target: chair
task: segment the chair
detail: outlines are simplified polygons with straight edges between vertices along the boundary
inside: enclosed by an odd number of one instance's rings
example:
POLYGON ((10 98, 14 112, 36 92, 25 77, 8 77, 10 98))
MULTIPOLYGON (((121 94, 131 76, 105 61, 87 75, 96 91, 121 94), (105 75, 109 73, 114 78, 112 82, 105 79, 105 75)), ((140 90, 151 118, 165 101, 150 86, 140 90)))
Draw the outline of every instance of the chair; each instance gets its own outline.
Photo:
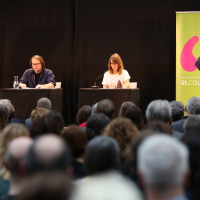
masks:
POLYGON ((61 88, 61 82, 56 82, 56 84, 55 88, 61 88))
POLYGON ((130 82, 130 88, 133 89, 137 88, 137 82, 130 82))

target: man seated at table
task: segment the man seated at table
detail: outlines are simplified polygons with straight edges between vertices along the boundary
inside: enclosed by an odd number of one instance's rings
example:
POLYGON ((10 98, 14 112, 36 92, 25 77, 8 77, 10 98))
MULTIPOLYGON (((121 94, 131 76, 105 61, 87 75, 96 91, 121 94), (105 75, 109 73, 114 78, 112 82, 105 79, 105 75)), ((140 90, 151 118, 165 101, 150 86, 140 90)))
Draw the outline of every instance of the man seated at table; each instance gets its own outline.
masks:
POLYGON ((44 60, 41 56, 37 55, 35 55, 31 58, 30 62, 30 66, 31 64, 32 68, 26 70, 21 78, 20 82, 19 87, 23 88, 27 87, 32 88, 38 88, 36 89, 43 88, 54 88, 56 84, 55 79, 54 81, 54 76, 53 72, 49 69, 46 69, 44 60))

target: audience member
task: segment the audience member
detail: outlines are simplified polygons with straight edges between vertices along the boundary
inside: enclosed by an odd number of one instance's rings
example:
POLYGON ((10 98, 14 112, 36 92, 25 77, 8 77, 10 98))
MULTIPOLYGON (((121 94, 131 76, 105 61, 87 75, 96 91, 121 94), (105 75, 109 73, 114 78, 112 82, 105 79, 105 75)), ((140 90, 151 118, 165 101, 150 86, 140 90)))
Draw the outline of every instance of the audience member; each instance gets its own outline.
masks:
MULTIPOLYGON (((192 130, 193 131, 188 134, 185 134, 183 138, 183 142, 185 143, 188 148, 190 153, 189 157, 190 171, 191 172, 189 182, 187 189, 187 193, 189 197, 189 199, 195 200, 199 200, 200 198, 200 161, 199 157, 200 151, 200 133, 198 129, 198 131, 192 130)), ((194 117, 198 117, 196 116, 191 116, 193 117, 189 117, 188 120, 194 117)))
POLYGON ((24 175, 23 170, 21 165, 29 147, 30 147, 33 141, 28 137, 19 137, 17 138, 12 140, 9 145, 4 159, 4 164, 9 171, 11 175, 10 180, 10 187, 7 195, 0 197, 1 200, 6 200, 15 199, 20 193, 24 185, 26 178, 24 175))
POLYGON ((6 125, 8 120, 8 115, 9 117, 8 113, 8 110, 6 106, 2 105, 0 105, 0 131, 2 131, 6 125))
MULTIPOLYGON (((49 98, 45 97, 41 97, 43 98, 39 98, 37 102, 36 109, 37 110, 39 108, 45 108, 51 110, 52 108, 52 104, 49 98)), ((29 118, 28 117, 25 121, 25 126, 28 128, 32 127, 31 126, 31 119, 29 118)))
POLYGON ((40 108, 36 109, 33 109, 30 116, 31 122, 32 125, 36 120, 41 118, 47 115, 47 113, 51 110, 44 108, 40 108))
POLYGON ((138 106, 134 105, 132 106, 131 106, 128 108, 127 109, 125 113, 125 116, 124 117, 128 118, 136 125, 139 130, 142 130, 144 127, 144 118, 141 110, 138 106))
POLYGON ((29 150, 26 156, 27 169, 27 173, 31 175, 34 174, 45 171, 59 171, 69 173, 71 173, 70 160, 70 154, 67 146, 65 143, 59 136, 51 134, 46 134, 46 135, 38 137, 33 144, 29 150))
POLYGON ((125 114, 128 108, 135 105, 133 102, 129 101, 126 101, 122 103, 119 111, 119 117, 125 117, 125 114))
POLYGON ((86 133, 87 139, 88 141, 95 137, 95 136, 100 135, 102 134, 100 133, 102 133, 104 129, 110 121, 110 120, 105 114, 101 113, 97 113, 93 115, 88 119, 86 127, 86 133))
POLYGON ((98 102, 98 103, 96 112, 99 113, 103 113, 111 119, 114 117, 115 111, 115 106, 113 102, 109 99, 104 99, 98 102))
POLYGON ((62 138, 64 139, 69 146, 69 147, 71 151, 72 157, 73 175, 75 179, 80 178, 82 178, 86 176, 86 174, 85 170, 83 166, 84 160, 84 155, 85 149, 87 145, 87 139, 85 134, 84 131, 77 126, 75 125, 70 125, 70 126, 63 130, 61 133, 62 138))
POLYGON ((3 165, 3 160, 8 146, 12 140, 18 137, 23 136, 30 137, 29 131, 27 129, 23 124, 15 123, 11 123, 4 128, 2 133, 0 137, 0 196, 8 193, 10 177, 10 173, 9 172, 3 165))
POLYGON ((160 134, 149 137, 139 146, 138 153, 138 172, 144 187, 145 192, 147 200, 162 199, 166 199, 170 200, 175 199, 185 200, 186 198, 184 195, 184 184, 188 177, 189 172, 188 167, 188 157, 189 155, 186 146, 181 143, 170 136, 164 135, 158 135, 160 134))
POLYGON ((153 131, 156 132, 162 133, 166 133, 170 135, 172 135, 172 130, 169 125, 164 122, 160 121, 154 121, 152 122, 148 124, 147 124, 143 130, 144 130, 148 129, 153 131))
POLYGON ((71 184, 71 181, 69 177, 67 177, 65 173, 57 172, 42 172, 44 173, 39 173, 30 178, 25 185, 21 193, 17 199, 18 200, 65 200, 69 200, 72 192, 73 192, 73 188, 71 184))
POLYGON ((129 150, 129 146, 131 141, 133 137, 139 133, 139 131, 136 126, 136 125, 132 123, 130 119, 125 118, 121 117, 122 118, 118 118, 114 119, 108 124, 103 132, 103 135, 109 136, 114 138, 115 139, 116 139, 120 147, 121 153, 121 163, 122 165, 127 158, 129 150))
POLYGON ((188 100, 185 108, 186 112, 186 116, 179 120, 171 124, 171 126, 172 130, 179 131, 179 132, 184 133, 184 129, 183 126, 186 119, 191 116, 198 114, 200 114, 200 98, 196 97, 193 97, 188 100))
POLYGON ((44 114, 45 115, 40 117, 34 121, 33 122, 30 129, 31 137, 34 138, 35 138, 42 135, 50 133, 58 135, 60 135, 60 134, 64 127, 64 122, 62 116, 59 111, 53 110, 48 110, 44 108, 40 108, 36 110, 35 109, 36 113, 40 113, 42 112, 40 111, 45 109, 44 113, 42 113, 42 115, 44 114))
POLYGON ((8 111, 8 123, 21 123, 21 120, 14 118, 15 114, 15 109, 13 105, 9 99, 1 99, 0 101, 0 105, 3 105, 7 107, 8 111))
POLYGON ((126 200, 135 199, 140 200, 142 199, 139 191, 136 186, 121 175, 117 172, 120 162, 120 151, 119 147, 117 143, 113 138, 105 136, 97 136, 89 142, 88 146, 86 150, 85 159, 85 167, 89 174, 89 176, 76 183, 79 183, 74 193, 71 200, 89 200, 87 199, 96 200, 106 200, 104 199, 111 200, 115 199, 122 200, 126 200))
POLYGON ((200 115, 195 115, 193 116, 192 116, 186 119, 183 127, 184 129, 184 133, 185 135, 188 134, 195 132, 200 134, 200 115))
POLYGON ((178 101, 174 101, 176 100, 170 102, 172 110, 172 123, 177 121, 183 118, 184 116, 184 104, 182 102, 178 101))
POLYGON ((81 129, 82 128, 85 132, 86 128, 86 123, 90 116, 91 116, 92 110, 91 106, 87 105, 85 105, 81 107, 78 112, 76 116, 76 119, 77 123, 81 129))
MULTIPOLYGON (((152 123, 154 121, 161 121, 165 123, 169 126, 170 126, 171 120, 171 107, 170 103, 166 100, 162 100, 158 99, 160 100, 154 100, 148 104, 146 111, 146 114, 147 124, 150 123, 152 123)), ((179 139, 184 135, 182 134, 184 133, 173 130, 172 133, 172 134, 175 138, 179 139)))
POLYGON ((85 168, 87 172, 90 176, 105 172, 116 170, 118 170, 120 165, 120 149, 118 144, 116 140, 110 137, 106 136, 97 136, 91 140, 88 144, 85 154, 85 168))

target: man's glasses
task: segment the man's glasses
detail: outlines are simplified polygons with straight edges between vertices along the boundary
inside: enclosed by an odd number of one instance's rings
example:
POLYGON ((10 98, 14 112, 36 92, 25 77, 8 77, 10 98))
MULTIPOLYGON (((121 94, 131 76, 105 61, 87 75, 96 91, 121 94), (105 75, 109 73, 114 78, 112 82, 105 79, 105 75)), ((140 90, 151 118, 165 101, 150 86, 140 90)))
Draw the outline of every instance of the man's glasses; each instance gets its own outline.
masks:
POLYGON ((32 66, 36 66, 42 63, 32 63, 32 66))

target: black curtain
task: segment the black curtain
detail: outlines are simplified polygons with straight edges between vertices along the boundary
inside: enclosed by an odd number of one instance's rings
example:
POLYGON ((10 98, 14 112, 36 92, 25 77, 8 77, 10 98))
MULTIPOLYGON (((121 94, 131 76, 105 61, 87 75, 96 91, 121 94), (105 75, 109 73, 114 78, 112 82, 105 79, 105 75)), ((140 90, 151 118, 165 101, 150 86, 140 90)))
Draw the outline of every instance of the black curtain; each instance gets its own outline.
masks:
MULTIPOLYGON (((45 60, 47 68, 50 68, 54 73, 57 81, 61 81, 64 93, 63 98, 63 116, 67 125, 75 122, 75 116, 78 109, 78 90, 82 87, 90 87, 96 78, 102 74, 107 70, 107 63, 111 54, 116 52, 119 53, 123 60, 125 68, 129 73, 132 81, 138 82, 138 86, 141 90, 141 98, 140 105, 144 113, 148 103, 154 99, 167 99, 170 101, 175 99, 176 41, 176 11, 194 11, 199 10, 199 3, 194 2, 193 0, 185 3, 181 1, 159 1, 107 0, 36 0, 32 1, 22 0, 0 0, 0 87, 12 87, 13 77, 15 75, 21 76, 25 69, 29 68, 29 61, 33 54, 40 54, 45 60)), ((101 85, 102 78, 97 81, 97 85, 101 85)))

